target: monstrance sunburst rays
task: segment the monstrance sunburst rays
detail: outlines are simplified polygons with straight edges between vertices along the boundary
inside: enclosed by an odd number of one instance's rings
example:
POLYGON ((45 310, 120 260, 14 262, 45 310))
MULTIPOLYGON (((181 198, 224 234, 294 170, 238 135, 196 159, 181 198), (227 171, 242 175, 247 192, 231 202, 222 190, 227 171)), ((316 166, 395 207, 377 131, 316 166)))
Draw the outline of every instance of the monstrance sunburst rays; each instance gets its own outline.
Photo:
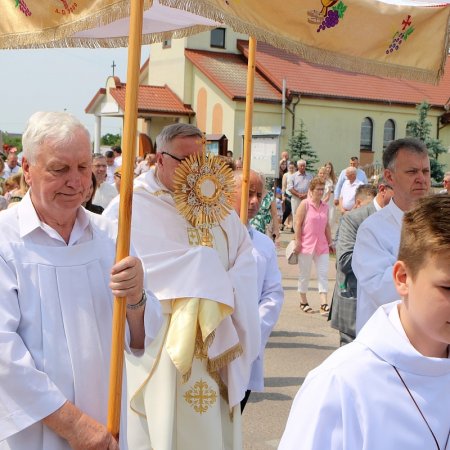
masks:
POLYGON ((179 164, 174 176, 174 201, 179 212, 196 228, 202 229, 202 245, 212 246, 212 239, 209 229, 227 216, 231 212, 235 186, 233 172, 221 156, 200 154, 189 156, 179 164))

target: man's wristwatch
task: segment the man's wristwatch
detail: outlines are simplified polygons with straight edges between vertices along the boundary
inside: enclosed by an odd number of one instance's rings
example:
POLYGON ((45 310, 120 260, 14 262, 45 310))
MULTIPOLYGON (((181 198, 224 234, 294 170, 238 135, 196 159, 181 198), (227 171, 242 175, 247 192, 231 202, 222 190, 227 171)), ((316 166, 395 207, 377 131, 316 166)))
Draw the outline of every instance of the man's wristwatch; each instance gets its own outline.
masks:
POLYGON ((147 296, 145 290, 142 291, 142 296, 139 302, 135 304, 127 304, 127 309, 131 310, 135 310, 140 308, 144 306, 145 305, 147 300, 147 296))

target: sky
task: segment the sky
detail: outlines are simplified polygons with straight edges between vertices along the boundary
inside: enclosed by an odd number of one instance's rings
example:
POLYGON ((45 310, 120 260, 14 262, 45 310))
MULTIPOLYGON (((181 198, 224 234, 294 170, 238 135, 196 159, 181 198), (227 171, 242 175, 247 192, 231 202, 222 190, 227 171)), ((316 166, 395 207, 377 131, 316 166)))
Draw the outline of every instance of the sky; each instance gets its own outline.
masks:
MULTIPOLYGON (((105 87, 107 77, 112 75, 112 62, 116 63, 115 74, 122 82, 126 82, 127 62, 127 48, 116 49, 46 49, 24 50, 0 50, 0 130, 12 133, 22 133, 29 117, 36 111, 67 111, 76 116, 89 130, 92 137, 94 130, 94 116, 83 111, 100 88, 105 87)), ((108 119, 102 118, 102 135, 109 133, 117 134, 122 132, 122 121, 118 119, 108 119)), ((141 61, 144 62, 149 57, 149 46, 142 46, 141 61)))

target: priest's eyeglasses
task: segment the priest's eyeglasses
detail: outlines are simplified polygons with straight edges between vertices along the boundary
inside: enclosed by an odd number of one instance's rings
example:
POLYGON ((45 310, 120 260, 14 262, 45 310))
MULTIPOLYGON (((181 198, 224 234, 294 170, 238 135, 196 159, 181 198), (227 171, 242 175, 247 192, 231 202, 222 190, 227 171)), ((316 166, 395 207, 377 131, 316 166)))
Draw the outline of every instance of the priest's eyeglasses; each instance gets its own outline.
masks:
POLYGON ((164 151, 162 151, 161 154, 163 155, 167 155, 173 159, 179 162, 181 162, 185 160, 187 158, 180 158, 171 154, 171 153, 164 151))

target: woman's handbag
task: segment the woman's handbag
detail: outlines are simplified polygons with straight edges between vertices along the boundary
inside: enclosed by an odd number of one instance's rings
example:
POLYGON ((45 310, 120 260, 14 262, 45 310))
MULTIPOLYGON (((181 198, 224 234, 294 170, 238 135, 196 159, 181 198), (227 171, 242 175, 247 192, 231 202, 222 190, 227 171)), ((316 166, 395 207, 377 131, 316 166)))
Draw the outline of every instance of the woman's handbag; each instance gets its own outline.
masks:
POLYGON ((288 245, 286 248, 286 257, 288 264, 294 265, 298 264, 298 255, 295 251, 295 240, 292 240, 288 245))

